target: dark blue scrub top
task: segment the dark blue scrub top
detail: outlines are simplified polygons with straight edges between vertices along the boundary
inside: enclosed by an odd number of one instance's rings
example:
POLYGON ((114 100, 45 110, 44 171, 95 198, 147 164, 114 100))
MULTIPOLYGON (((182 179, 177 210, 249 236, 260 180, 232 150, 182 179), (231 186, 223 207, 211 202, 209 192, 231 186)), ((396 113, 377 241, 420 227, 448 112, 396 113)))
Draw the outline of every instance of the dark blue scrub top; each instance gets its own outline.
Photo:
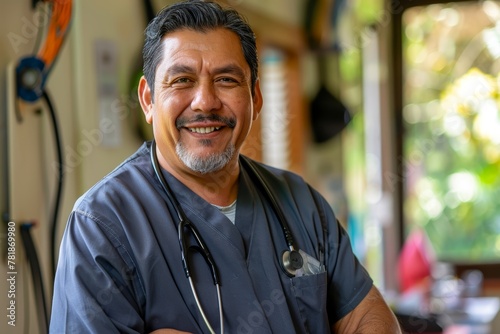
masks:
MULTIPOLYGON (((145 143, 128 159, 84 194, 76 203, 70 217, 63 237, 55 282, 50 333, 147 333, 159 328, 171 328, 196 333, 208 333, 196 304, 182 265, 177 230, 177 216, 153 171, 150 159, 150 143, 145 143)), ((309 276, 290 278, 281 270, 279 258, 287 246, 276 214, 243 168, 240 175, 235 225, 224 215, 165 171, 164 175, 187 216, 198 229, 214 258, 221 280, 221 293, 226 333, 329 333, 331 325, 355 308, 372 287, 372 280, 353 254, 347 234, 339 224, 325 199, 295 174, 259 164, 259 169, 278 198, 298 247, 317 259, 324 258, 326 272, 309 276)), ((219 333, 219 321, 216 291, 209 268, 201 255, 191 253, 192 275, 202 305, 213 328, 219 333)), ((223 176, 207 184, 206 191, 216 193, 226 180, 223 176)))

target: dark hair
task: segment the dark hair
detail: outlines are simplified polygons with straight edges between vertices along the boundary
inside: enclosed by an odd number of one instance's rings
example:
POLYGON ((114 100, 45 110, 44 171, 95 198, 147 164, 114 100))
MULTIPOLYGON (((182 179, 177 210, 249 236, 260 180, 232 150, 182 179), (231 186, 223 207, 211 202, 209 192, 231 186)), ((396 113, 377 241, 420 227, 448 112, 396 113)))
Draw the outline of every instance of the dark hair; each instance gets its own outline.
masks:
POLYGON ((194 0, 188 0, 168 6, 161 10, 153 20, 148 25, 145 31, 145 40, 143 50, 143 72, 151 90, 152 99, 154 99, 154 89, 155 73, 158 66, 162 59, 162 40, 163 36, 169 33, 186 28, 202 32, 218 28, 225 28, 231 30, 239 36, 244 56, 251 70, 251 86, 253 95, 256 80, 258 75, 258 58, 255 38, 255 34, 244 18, 235 10, 227 8, 223 8, 218 4, 212 1, 194 0))

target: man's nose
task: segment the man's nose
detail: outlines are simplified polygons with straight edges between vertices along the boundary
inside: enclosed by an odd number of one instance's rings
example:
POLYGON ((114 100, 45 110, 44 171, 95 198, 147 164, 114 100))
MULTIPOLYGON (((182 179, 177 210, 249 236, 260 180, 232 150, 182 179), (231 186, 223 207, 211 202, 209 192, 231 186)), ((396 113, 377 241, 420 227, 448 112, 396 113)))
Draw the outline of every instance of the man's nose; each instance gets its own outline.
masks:
POLYGON ((211 112, 220 109, 222 104, 217 92, 217 90, 213 82, 201 82, 196 86, 193 98, 191 103, 191 107, 193 111, 207 112, 211 112))

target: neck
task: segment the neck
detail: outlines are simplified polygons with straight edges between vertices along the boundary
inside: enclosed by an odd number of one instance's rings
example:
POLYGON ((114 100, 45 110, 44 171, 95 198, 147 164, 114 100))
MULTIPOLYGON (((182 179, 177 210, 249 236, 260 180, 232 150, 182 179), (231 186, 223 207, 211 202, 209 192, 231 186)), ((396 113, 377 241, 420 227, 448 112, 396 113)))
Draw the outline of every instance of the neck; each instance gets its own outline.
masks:
POLYGON ((237 164, 229 168, 225 168, 220 171, 208 174, 191 176, 187 178, 178 179, 201 197, 211 204, 221 206, 228 206, 236 200, 238 191, 238 185, 239 165, 237 164))

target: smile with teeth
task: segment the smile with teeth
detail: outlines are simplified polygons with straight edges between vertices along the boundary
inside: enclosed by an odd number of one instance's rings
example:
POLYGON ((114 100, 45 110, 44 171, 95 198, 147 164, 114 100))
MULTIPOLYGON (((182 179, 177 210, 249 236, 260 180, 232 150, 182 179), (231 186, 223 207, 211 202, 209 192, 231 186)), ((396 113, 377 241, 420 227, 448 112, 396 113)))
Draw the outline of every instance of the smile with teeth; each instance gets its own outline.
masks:
POLYGON ((190 131, 194 133, 207 134, 218 130, 222 127, 197 127, 193 128, 189 128, 189 132, 190 131))

